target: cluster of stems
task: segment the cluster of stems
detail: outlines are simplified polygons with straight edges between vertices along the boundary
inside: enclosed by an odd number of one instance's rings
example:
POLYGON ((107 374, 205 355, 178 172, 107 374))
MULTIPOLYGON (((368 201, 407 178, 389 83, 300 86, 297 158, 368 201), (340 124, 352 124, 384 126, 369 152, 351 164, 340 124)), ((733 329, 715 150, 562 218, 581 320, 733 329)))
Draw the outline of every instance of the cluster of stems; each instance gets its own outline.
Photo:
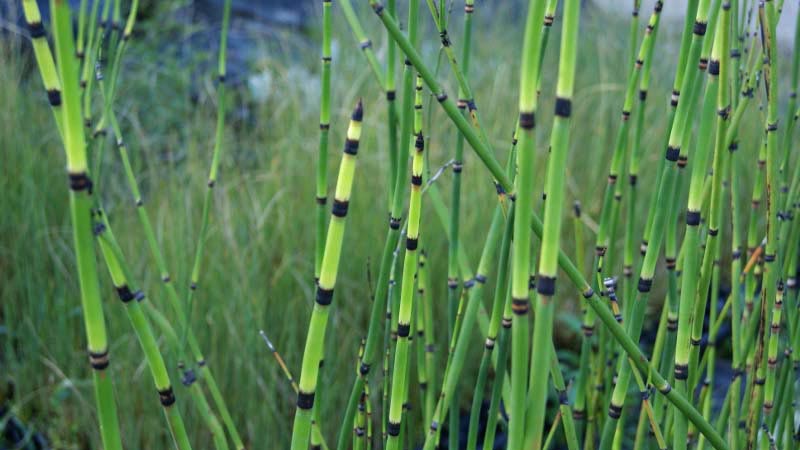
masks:
MULTIPOLYGON (((530 0, 520 43, 518 101, 512 141, 502 165, 470 79, 478 19, 474 0, 464 0, 463 31, 457 38, 449 31, 458 18, 445 1, 410 1, 402 18, 395 0, 368 2, 385 37, 386 52, 376 52, 351 0, 337 2, 378 89, 386 98, 386 135, 376 140, 387 152, 384 180, 388 221, 368 320, 335 443, 336 449, 409 448, 447 448, 495 448, 498 433, 504 433, 508 450, 571 449, 747 449, 792 448, 800 442, 797 407, 800 348, 798 268, 800 261, 800 167, 793 139, 799 113, 796 95, 800 74, 800 18, 783 17, 783 0, 687 0, 671 94, 663 99, 665 115, 653 118, 649 104, 653 64, 661 58, 662 10, 679 2, 656 1, 646 23, 640 21, 641 0, 632 0, 623 83, 617 99, 622 113, 609 142, 574 142, 573 114, 592 114, 580 95, 585 54, 580 0, 530 0), (462 219, 480 208, 462 208, 462 195, 478 183, 494 184, 497 195, 489 226, 481 235, 471 236, 462 219), (579 301, 580 349, 569 372, 557 331, 563 323, 561 304, 579 301), (595 190, 589 179, 569 173, 582 158, 609 172, 606 184, 595 190), (787 71, 777 37, 777 22, 794 20, 796 31, 787 71), (447 253, 430 254, 436 243, 422 238, 436 221, 446 237, 447 253), (434 66, 420 50, 430 28, 440 49, 434 66), (556 65, 545 64, 552 34, 561 33, 556 65), (485 169, 464 176, 470 148, 485 169), (430 165, 428 154, 446 154, 450 161, 435 172, 430 165), (463 407, 469 407, 466 441, 459 439, 463 407), (479 263, 473 267, 466 250, 482 243, 479 263), (444 115, 423 115, 426 100, 438 104, 444 115), (451 176, 450 198, 442 196, 440 179, 451 176), (595 243, 590 266, 584 267, 587 241, 595 243), (725 357, 730 360, 731 379, 719 375, 725 357), (574 177, 583 192, 568 192, 566 182, 574 177), (429 262, 446 261, 446 273, 436 273, 429 262), (746 134, 746 123, 762 124, 756 136, 746 134), (790 73, 788 96, 785 92, 781 71, 790 73), (455 100, 444 90, 457 85, 455 100), (552 105, 553 114, 543 114, 543 105, 552 105), (544 75, 554 66, 554 83, 544 75), (382 382, 374 368, 382 363, 382 382), (549 151, 539 148, 546 136, 549 151)), ((103 448, 122 449, 96 259, 97 247, 143 350, 175 448, 192 448, 175 394, 187 393, 218 449, 245 449, 230 412, 192 329, 214 196, 225 145, 226 51, 232 1, 225 1, 218 57, 215 137, 188 288, 182 297, 174 286, 142 196, 114 104, 125 51, 132 37, 139 1, 133 0, 123 26, 121 0, 81 2, 75 34, 68 2, 52 0, 53 53, 35 0, 22 1, 34 53, 66 155, 76 263, 103 448), (147 246, 177 324, 147 300, 99 198, 107 134, 112 136, 147 246), (173 387, 167 363, 174 355, 184 389, 173 387), (162 353, 151 323, 163 334, 172 354, 162 353)), ((327 392, 320 379, 339 268, 349 257, 345 232, 364 117, 360 99, 350 117, 329 215, 327 206, 334 3, 321 1, 320 129, 315 182, 314 300, 297 382, 265 332, 260 333, 297 396, 290 448, 327 448, 318 401, 327 392)))

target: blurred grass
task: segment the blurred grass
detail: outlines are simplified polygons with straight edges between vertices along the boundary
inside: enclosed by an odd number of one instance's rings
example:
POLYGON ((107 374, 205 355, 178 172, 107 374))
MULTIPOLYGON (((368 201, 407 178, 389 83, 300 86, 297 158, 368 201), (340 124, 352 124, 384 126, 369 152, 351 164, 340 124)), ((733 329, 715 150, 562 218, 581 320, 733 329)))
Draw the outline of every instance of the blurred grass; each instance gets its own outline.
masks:
MULTIPOLYGON (((261 55, 252 69, 270 78, 269 91, 254 94, 243 87, 230 103, 220 181, 215 192, 205 263, 191 323, 249 448, 282 448, 288 444, 295 397, 257 333, 264 328, 297 375, 313 296, 314 165, 318 136, 318 52, 313 24, 306 32, 280 31, 274 41, 252 43, 261 55)), ((0 348, 2 384, 14 411, 27 425, 46 434, 55 448, 88 448, 98 441, 68 217, 63 154, 33 59, 8 38, 1 43, 0 88, 0 192, 0 348)), ((143 194, 174 280, 185 293, 200 220, 203 191, 213 143, 214 89, 208 63, 215 55, 212 47, 181 61, 164 39, 170 20, 157 17, 141 24, 130 48, 116 106, 143 194)), ((386 195, 386 105, 336 8, 330 172, 333 185, 348 112, 359 96, 365 100, 365 125, 337 293, 332 313, 320 399, 324 429, 331 443, 354 375, 358 343, 365 331, 370 308, 368 270, 375 280, 387 218, 386 195)), ((572 143, 567 180, 569 201, 581 200, 589 225, 597 217, 623 96, 627 22, 589 10, 582 25, 572 143)), ((478 10, 471 81, 498 159, 504 162, 516 118, 520 25, 516 11, 500 6, 478 10)), ((168 436, 137 340, 103 270, 103 288, 120 420, 127 448, 168 448, 168 436)), ((151 302, 169 312, 135 214, 115 149, 108 144, 99 191, 122 245, 151 302)), ((649 96, 640 189, 649 194, 660 157, 680 27, 662 27, 649 96)), ((465 160, 462 231, 470 260, 476 263, 494 204, 494 187, 479 160, 470 153, 465 160)), ((433 273, 433 296, 439 317, 444 317, 447 242, 431 207, 423 207, 423 232, 433 273)), ((558 27, 554 27, 544 68, 538 173, 543 181, 556 68, 558 27)), ((428 147, 433 170, 451 158, 454 129, 433 103, 428 147)), ((755 168, 755 146, 762 120, 752 111, 743 125, 740 163, 755 168)), ((571 316, 577 309, 577 297, 564 281, 559 288, 562 319, 560 346, 572 346, 571 316)), ((209 437, 180 386, 175 389, 198 449, 209 437)), ((385 55, 385 39, 370 11, 360 6, 359 13, 381 57, 385 55)), ((439 45, 427 16, 423 55, 434 66, 439 45)), ((565 227, 565 251, 574 255, 571 227, 565 227)), ((460 11, 451 25, 451 35, 458 46, 460 11)), ((445 351, 444 329, 436 330, 439 356, 445 351)), ((440 79, 448 79, 450 93, 456 89, 443 61, 440 79)), ((448 172, 438 181, 447 199, 450 187, 448 172)), ((636 210, 642 228, 647 206, 643 201, 636 210)), ((654 304, 662 302, 663 283, 658 281, 654 304)), ((748 196, 752 180, 745 176, 743 194, 748 196)), ((593 248, 593 234, 587 231, 586 249, 593 248)), ((175 354, 168 354, 169 365, 176 366, 175 354)))

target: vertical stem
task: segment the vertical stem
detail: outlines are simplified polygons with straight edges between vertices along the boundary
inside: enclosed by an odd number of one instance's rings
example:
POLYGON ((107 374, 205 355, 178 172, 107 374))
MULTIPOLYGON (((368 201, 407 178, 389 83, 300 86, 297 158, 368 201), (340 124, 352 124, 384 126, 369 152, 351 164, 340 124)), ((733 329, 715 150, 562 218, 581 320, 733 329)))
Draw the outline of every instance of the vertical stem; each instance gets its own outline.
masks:
POLYGON ((363 115, 363 108, 360 99, 352 114, 344 147, 344 151, 340 165, 331 217, 327 233, 325 251, 316 294, 316 300, 311 316, 303 358, 297 400, 297 405, 292 436, 292 450, 305 450, 309 442, 312 413, 319 372, 319 364, 322 358, 330 305, 333 299, 340 259, 347 214, 354 176, 363 115))
POLYGON ((324 247, 326 227, 327 181, 328 141, 330 124, 331 80, 331 65, 332 61, 331 46, 331 0, 322 0, 322 37, 320 117, 320 128, 319 145, 317 159, 316 192, 316 214, 315 268, 314 273, 315 281, 319 278, 324 247))
POLYGON ((540 62, 541 35, 539 28, 543 22, 546 1, 542 0, 530 0, 522 49, 519 101, 519 121, 520 133, 518 137, 517 168, 518 174, 515 180, 517 210, 514 219, 514 235, 512 265, 512 308, 514 313, 512 331, 511 400, 508 450, 522 450, 525 440, 526 410, 528 389, 529 349, 529 272, 531 257, 531 234, 530 225, 534 198, 534 164, 536 147, 534 127, 537 102, 537 75, 540 62))
MULTIPOLYGON (((550 155, 548 159, 545 210, 537 286, 538 298, 534 323, 533 352, 530 369, 532 374, 528 402, 524 448, 540 448, 542 444, 546 399, 548 387, 548 371, 542 370, 557 356, 551 353, 555 289, 562 220, 562 206, 564 202, 564 174, 569 146, 572 102, 575 80, 580 5, 578 0, 564 0, 564 24, 562 29, 558 80, 556 88, 555 116, 550 145, 550 155)), ((565 418, 572 424, 571 414, 565 418)), ((526 203, 520 203, 523 209, 526 203)))
POLYGON ((91 220, 92 192, 92 183, 89 177, 81 112, 77 66, 70 8, 66 1, 51 0, 52 24, 54 32, 56 56, 58 61, 57 72, 61 83, 63 104, 61 112, 70 191, 70 207, 81 300, 89 354, 89 361, 92 367, 102 446, 107 450, 122 450, 122 445, 111 377, 107 371, 109 364, 109 350, 104 316, 100 297, 91 220))

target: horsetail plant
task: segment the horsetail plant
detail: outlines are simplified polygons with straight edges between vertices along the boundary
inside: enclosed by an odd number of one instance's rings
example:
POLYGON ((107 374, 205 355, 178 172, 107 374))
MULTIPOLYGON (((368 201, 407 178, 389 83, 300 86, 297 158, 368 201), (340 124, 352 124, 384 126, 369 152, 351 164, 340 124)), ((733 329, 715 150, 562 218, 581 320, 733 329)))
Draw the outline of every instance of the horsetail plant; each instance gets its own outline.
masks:
MULTIPOLYGON (((500 243, 502 211, 500 205, 496 205, 492 220, 481 255, 477 271, 474 275, 462 272, 462 276, 469 281, 461 295, 459 308, 462 312, 457 314, 456 318, 455 331, 450 341, 450 347, 444 367, 444 373, 441 392, 425 439, 424 450, 433 450, 437 444, 443 418, 447 415, 453 399, 453 394, 460 379, 462 369, 466 361, 466 355, 473 337, 470 331, 474 329, 482 294, 490 264, 496 249, 500 243), (466 296, 466 308, 462 307, 466 296)), ((432 204, 435 197, 431 196, 432 204)))
POLYGON ((200 268, 202 262, 208 225, 212 192, 218 177, 219 164, 223 148, 224 130, 226 107, 225 103, 226 89, 226 59, 228 31, 230 20, 230 10, 231 0, 226 0, 223 15, 218 62, 217 79, 218 83, 217 92, 217 117, 214 144, 206 191, 204 197, 200 231, 197 243, 186 305, 191 309, 193 296, 199 284, 200 268))
MULTIPOLYGON (((459 446, 460 406, 471 402, 466 448, 478 449, 484 403, 489 405, 482 448, 494 448, 500 428, 507 427, 507 449, 546 450, 562 444, 571 450, 624 449, 635 422, 633 449, 766 449, 787 446, 800 437, 794 416, 800 342, 797 278, 800 229, 797 219, 800 170, 792 150, 793 124, 779 129, 779 110, 788 102, 787 118, 797 117, 795 98, 779 98, 777 25, 783 0, 688 0, 669 104, 661 117, 645 111, 659 32, 663 2, 657 0, 646 26, 639 21, 640 0, 631 0, 633 12, 619 68, 627 78, 620 87, 622 118, 593 162, 608 159, 609 182, 586 213, 573 205, 574 254, 567 256, 562 223, 568 197, 579 195, 570 184, 570 116, 584 104, 582 90, 575 90, 581 1, 562 1, 563 25, 554 28, 558 0, 530 0, 520 61, 519 110, 506 168, 499 163, 487 116, 480 117, 469 73, 476 22, 474 0, 465 0, 461 43, 450 40, 453 21, 446 1, 425 0, 438 37, 425 42, 418 0, 408 1, 408 17, 399 17, 395 0, 369 2, 387 36, 385 52, 373 48, 350 0, 341 0, 341 10, 379 92, 386 97, 387 177, 381 177, 388 199, 389 218, 366 333, 360 340, 351 390, 336 438, 337 450, 373 448, 372 423, 381 425, 383 448, 433 448, 459 446), (480 198, 463 177, 465 141, 488 169, 480 179, 494 182, 498 196, 477 266, 471 265, 473 216, 466 223, 461 197, 480 198), (582 334, 576 379, 563 375, 562 319, 581 326, 582 334), (581 294, 579 321, 564 309, 555 288, 559 269, 569 282, 563 297, 581 294), (557 29, 561 34, 554 85, 543 72, 547 42, 557 29), (718 364, 730 345, 733 377, 723 401, 713 393, 723 385, 718 364), (421 208, 430 206, 446 241, 420 241, 428 232, 421 208), (453 155, 434 174, 423 146, 449 148, 453 155), (445 114, 429 114, 423 138, 422 113, 425 86, 445 114), (656 155, 648 153, 663 126, 665 154, 651 170, 642 170, 656 155), (541 93, 555 96, 555 115, 539 121, 541 93), (447 204, 437 182, 449 167, 454 171, 447 204), (459 389, 471 365, 477 368, 472 395, 459 389), (594 232, 595 253, 584 262, 585 230, 594 232), (542 122, 549 131, 549 152, 537 144, 542 122), (434 69, 426 59, 430 43, 441 44, 434 69), (394 91, 398 56, 406 60, 398 92, 394 91), (372 367, 383 358, 383 379, 372 380, 372 367), (662 246, 665 264, 663 292, 653 289, 660 280, 662 246), (765 124, 757 139, 748 134, 754 122, 765 124), (656 334, 651 347, 643 333, 651 324, 656 334), (447 350, 435 355, 436 337, 446 341, 447 350), (448 325, 439 325, 437 313, 447 310, 448 325), (445 85, 458 90, 456 100, 445 94, 445 85), (643 227, 639 257, 633 243, 643 227), (494 289, 484 305, 485 285, 494 289), (653 183, 636 183, 651 175, 653 183), (722 343, 729 324, 730 339, 722 343)), ((231 2, 226 0, 220 42, 214 146, 186 298, 174 288, 140 190, 114 103, 140 2, 81 2, 77 38, 73 39, 68 6, 53 0, 56 57, 49 51, 36 1, 22 0, 36 59, 67 154, 76 255, 103 442, 106 449, 122 448, 110 378, 106 372, 108 354, 93 249, 92 231, 146 357, 176 448, 189 448, 192 434, 185 429, 150 320, 159 328, 169 348, 174 350, 197 415, 217 450, 228 450, 226 429, 236 450, 244 448, 221 393, 207 365, 191 323, 225 139, 226 107, 225 61, 231 2), (177 320, 175 326, 140 293, 97 196, 107 132, 114 138, 125 178, 153 260, 177 320), (206 387, 226 428, 217 419, 203 391, 206 387)), ((318 393, 330 308, 337 282, 364 111, 360 99, 349 122, 330 218, 325 217, 335 8, 330 0, 321 1, 320 127, 313 220, 315 294, 298 383, 263 331, 261 335, 297 395, 291 449, 327 448, 319 421, 322 410, 318 393)), ((800 57, 796 32, 790 91, 795 91, 800 57)))
MULTIPOLYGON (((708 156, 709 145, 702 141, 702 137, 710 132, 707 118, 713 117, 713 113, 707 114, 703 109, 699 142, 695 156, 697 161, 693 167, 691 177, 686 215, 686 231, 683 245, 684 255, 675 356, 675 373, 676 385, 684 392, 688 392, 686 381, 690 379, 690 335, 697 321, 702 325, 702 317, 692 316, 697 313, 704 314, 707 288, 698 287, 701 270, 698 257, 701 221, 701 212, 706 171, 705 167, 708 156), (696 292, 700 292, 701 298, 696 298, 696 292)), ((707 97, 718 98, 717 105, 720 113, 725 115, 725 110, 719 107, 719 102, 724 99, 718 91, 724 90, 720 80, 720 55, 727 50, 727 32, 730 24, 724 20, 728 17, 723 13, 723 19, 719 23, 715 38, 714 53, 708 70, 709 80, 706 89, 707 97)), ((674 432, 674 446, 679 447, 686 445, 688 431, 685 419, 675 415, 674 432)), ((723 145, 725 129, 721 127, 721 114, 718 121, 717 137, 714 154, 715 159, 720 161, 724 151, 723 145)), ((720 181, 723 174, 720 166, 715 164, 715 180, 720 181)), ((716 231, 711 231, 708 238, 712 240, 716 231)), ((706 252, 713 252, 712 246, 706 246, 706 252)), ((713 253, 706 253, 713 259, 713 253)))
POLYGON ((64 133, 62 106, 62 97, 61 84, 52 53, 48 44, 45 30, 36 0, 24 0, 22 3, 25 18, 32 41, 34 53, 47 96, 52 109, 59 134, 65 140, 64 133))
MULTIPOLYGON (((766 340, 766 323, 771 323, 768 347, 765 356, 767 370, 764 388, 763 414, 768 418, 774 405, 775 371, 777 364, 777 336, 780 330, 781 307, 783 299, 782 255, 778 246, 779 230, 778 212, 780 207, 778 203, 780 182, 778 170, 779 166, 778 133, 778 67, 777 34, 776 28, 778 19, 775 1, 767 1, 759 5, 759 13, 766 58, 764 67, 766 83, 767 110, 765 128, 767 145, 766 166, 767 207, 766 228, 766 243, 764 257, 765 268, 761 294, 763 322, 760 341, 766 340), (771 313, 772 319, 768 319, 771 313)), ((765 364, 761 360, 760 367, 765 364)), ((760 377, 758 371, 756 377, 760 377)))
MULTIPOLYGON (((88 344, 89 360, 92 367, 101 437, 104 448, 108 450, 122 449, 121 438, 111 376, 107 371, 110 363, 108 341, 98 281, 91 220, 92 196, 92 183, 89 176, 81 113, 77 66, 70 8, 66 2, 52 0, 51 7, 58 77, 61 83, 63 105, 61 109, 64 148, 66 152, 70 194, 70 208, 84 322, 88 344)), ((36 23, 34 15, 28 23, 36 23)), ((45 73, 44 79, 50 77, 45 73)))
MULTIPOLYGON (((363 355, 360 362, 359 372, 354 381, 337 442, 337 450, 345 450, 347 443, 347 434, 341 431, 352 429, 357 403, 367 381, 372 367, 383 352, 379 353, 382 319, 387 312, 387 304, 390 309, 392 303, 387 301, 391 297, 390 278, 393 271, 392 255, 400 238, 400 227, 402 222, 404 186, 401 174, 407 174, 407 162, 411 128, 409 123, 401 123, 401 139, 395 140, 400 149, 390 150, 391 165, 390 174, 393 178, 389 180, 391 199, 387 234, 384 242, 375 293, 363 355)), ((412 103, 411 92, 411 69, 406 64, 403 81, 403 98, 400 115, 401 120, 411 120, 404 115, 411 112, 412 103)), ((394 127, 392 111, 395 97, 394 84, 394 73, 386 76, 387 99, 390 103, 389 107, 390 131, 394 127)), ((409 32, 415 32, 418 13, 418 0, 411 0, 409 4, 409 32)), ((355 15, 347 13, 351 26, 358 39, 360 26, 355 15)), ((374 72, 379 85, 385 82, 378 72, 374 72)), ((372 53, 371 48, 366 48, 364 54, 368 57, 372 53)), ((385 419, 381 425, 387 424, 385 419)), ((383 408, 384 414, 388 410, 383 408)), ((394 67, 390 62, 389 67, 394 67)))
MULTIPOLYGON (((218 169, 223 147, 225 117, 226 109, 226 61, 228 33, 230 20, 231 0, 226 0, 224 4, 218 59, 217 76, 218 83, 217 94, 217 120, 216 124, 214 146, 207 184, 207 188, 204 196, 200 232, 198 237, 187 298, 186 305, 188 309, 183 317, 184 335, 181 339, 181 347, 187 338, 190 342, 194 339, 189 324, 193 307, 193 297, 198 286, 201 266, 203 257, 209 218, 212 193, 218 177, 218 169)), ((243 450, 244 446, 224 399, 211 372, 207 366, 205 360, 198 351, 194 351, 202 377, 208 386, 215 404, 219 410, 223 422, 234 443, 237 450, 243 450)))
MULTIPOLYGON (((406 249, 403 262, 403 274, 400 290, 400 304, 398 310, 398 335, 393 372, 390 405, 387 428, 388 435, 386 443, 386 448, 391 450, 399 448, 399 437, 401 426, 403 404, 407 395, 408 373, 411 320, 413 308, 415 269, 417 265, 417 256, 421 211, 421 193, 424 141, 422 130, 415 125, 416 139, 414 145, 414 154, 412 162, 410 195, 406 237, 406 249)), ((417 91, 415 106, 421 106, 421 93, 417 91)))
POLYGON ((331 51, 331 0, 322 0, 322 36, 320 121, 319 125, 320 131, 316 183, 316 229, 314 278, 318 280, 320 273, 322 259, 324 251, 325 232, 326 225, 327 181, 328 145, 330 122, 330 107, 331 97, 330 93, 332 56, 331 51))
MULTIPOLYGON (((101 123, 108 121, 112 129, 139 220, 144 230, 149 249, 159 271, 170 302, 180 320, 182 331, 181 344, 178 349, 183 354, 184 342, 188 340, 189 347, 200 369, 201 377, 209 389, 213 399, 220 412, 237 450, 242 450, 244 446, 213 375, 208 366, 191 329, 187 322, 188 318, 167 269, 163 254, 156 239, 155 234, 128 155, 126 143, 122 136, 120 127, 112 106, 122 55, 131 35, 136 15, 136 2, 134 2, 123 32, 122 39, 119 43, 111 70, 110 81, 106 87, 102 77, 98 77, 98 83, 103 95, 104 105, 101 123)), ((197 377, 191 369, 186 369, 184 377, 191 385, 197 377)), ((193 393, 192 397, 197 401, 206 403, 203 395, 193 393)), ((227 25, 223 24, 223 37, 227 35, 227 25)), ((224 71, 224 54, 220 70, 224 71)), ((208 410, 199 404, 201 411, 208 410)))
MULTIPOLYGON (((579 2, 575 0, 564 0, 564 24, 562 30, 558 80, 556 88, 555 117, 551 135, 550 154, 548 160, 545 208, 539 270, 536 282, 538 297, 535 309, 533 344, 533 353, 530 364, 531 378, 525 433, 524 448, 541 448, 547 390, 548 372, 536 369, 545 367, 557 355, 549 353, 552 340, 555 286, 558 267, 558 252, 560 241, 564 195, 564 179, 559 175, 565 171, 569 144, 569 134, 571 122, 572 98, 574 90, 577 52, 577 40, 579 24, 579 2)), ((571 414, 564 422, 572 424, 571 414)), ((521 141, 522 146, 530 136, 521 141)), ((560 384, 563 393, 563 379, 560 384)), ((523 129, 522 137, 527 135, 523 129)), ((520 203, 522 209, 526 203, 520 203)))
POLYGON ((165 363, 148 320, 140 303, 146 300, 144 292, 136 287, 131 280, 130 270, 120 249, 104 211, 98 210, 95 214, 94 234, 98 237, 99 246, 117 294, 124 306, 144 353, 167 420, 170 432, 176 449, 192 449, 188 435, 180 412, 176 404, 176 399, 165 363))
MULTIPOLYGON (((450 227, 448 239, 448 264, 447 285, 448 299, 447 303, 448 317, 448 331, 451 338, 455 333, 455 311, 458 295, 459 286, 458 273, 458 263, 459 237, 461 206, 461 191, 463 163, 464 138, 462 134, 457 132, 455 144, 452 171, 453 175, 452 180, 450 216, 450 227)), ((462 77, 468 74, 471 49, 472 27, 472 18, 474 10, 474 3, 469 0, 465 2, 464 12, 463 39, 461 58, 462 77)), ((449 51, 450 41, 443 23, 446 19, 446 14, 440 12, 439 19, 441 41, 445 51, 449 51)), ((458 99, 457 106, 465 116, 468 103, 472 101, 460 86, 458 93, 458 99)), ((459 417, 457 408, 451 405, 449 419, 449 429, 454 430, 458 429, 459 417)), ((448 446, 459 448, 459 433, 449 433, 448 446)), ((453 395, 453 401, 456 406, 457 396, 453 395)), ((436 14, 434 9, 431 9, 432 14, 436 14)), ((431 6, 431 0, 427 2, 431 6)))
MULTIPOLYGON (((571 281, 583 292, 591 307, 630 357, 639 370, 651 374, 654 384, 667 398, 673 404, 695 424, 702 433, 706 434, 714 445, 724 447, 722 439, 682 395, 677 394, 660 374, 651 370, 646 359, 630 337, 626 336, 624 329, 616 322, 612 314, 596 302, 599 298, 587 284, 568 257, 559 252, 559 264, 570 276, 571 281)), ((425 83, 436 95, 448 116, 459 129, 476 152, 486 164, 500 185, 509 192, 514 192, 507 189, 510 185, 508 177, 496 169, 496 161, 487 156, 488 148, 457 112, 457 108, 447 97, 442 95, 442 89, 409 41, 400 31, 394 18, 386 14, 382 5, 376 1, 371 1, 371 5, 387 30, 413 65, 417 68, 425 83)), ((536 215, 532 214, 532 229, 540 237, 543 225, 536 215)))
POLYGON ((519 99, 519 128, 517 156, 516 164, 518 173, 515 179, 517 209, 514 218, 514 234, 511 283, 512 307, 514 314, 512 326, 511 396, 508 449, 513 450, 523 450, 525 443, 528 375, 529 367, 529 269, 531 261, 531 234, 530 225, 533 206, 534 182, 534 164, 536 137, 534 132, 537 103, 537 76, 540 60, 541 36, 538 29, 544 18, 545 0, 531 0, 527 17, 521 61, 521 69, 519 99))
POLYGON ((310 433, 312 411, 317 386, 320 362, 322 358, 329 308, 333 298, 342 246, 347 214, 355 171, 356 161, 361 133, 361 124, 363 117, 363 107, 360 99, 351 116, 338 176, 331 216, 326 237, 326 245, 317 288, 315 304, 312 313, 304 352, 300 379, 298 384, 297 407, 292 435, 292 450, 305 449, 308 445, 310 433))

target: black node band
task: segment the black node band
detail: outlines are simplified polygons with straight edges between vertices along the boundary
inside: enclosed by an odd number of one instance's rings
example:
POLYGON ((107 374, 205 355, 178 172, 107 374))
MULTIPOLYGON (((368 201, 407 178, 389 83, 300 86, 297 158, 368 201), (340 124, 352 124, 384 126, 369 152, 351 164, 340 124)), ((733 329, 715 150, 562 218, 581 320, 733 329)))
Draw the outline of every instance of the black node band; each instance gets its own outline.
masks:
POLYGON ((416 135, 415 144, 415 150, 418 152, 422 152, 424 149, 424 138, 421 132, 416 135))
POLYGON ((639 278, 637 287, 638 291, 642 293, 646 293, 650 291, 652 287, 653 279, 639 278))
POLYGON ((474 276, 474 280, 479 283, 484 284, 486 283, 487 279, 488 278, 484 275, 479 273, 474 276))
POLYGON ((362 41, 359 45, 360 49, 363 50, 364 50, 371 47, 372 45, 372 44, 371 40, 367 39, 368 40, 362 41))
POLYGON ((571 114, 571 100, 567 98, 557 97, 555 101, 555 115, 561 117, 568 118, 571 114))
POLYGON ((695 35, 702 36, 706 33, 707 26, 707 22, 702 22, 696 21, 694 24, 693 32, 695 35))
POLYGON ((719 231, 718 229, 713 228, 709 228, 708 230, 708 234, 711 236, 717 236, 719 231))
POLYGON ((62 102, 61 97, 60 90, 56 89, 50 89, 46 91, 49 103, 52 107, 56 107, 60 106, 62 102))
POLYGON ((316 301, 319 305, 326 306, 331 304, 333 297, 334 289, 327 289, 319 287, 318 286, 316 296, 316 301))
POLYGON ((390 217, 390 221, 389 225, 391 229, 398 230, 400 227, 401 219, 399 218, 394 217, 390 217))
POLYGON ((406 242, 406 249, 410 251, 413 251, 417 249, 418 245, 418 239, 416 238, 407 237, 406 242))
POLYGON ((442 103, 446 101, 448 97, 446 93, 442 92, 436 96, 437 102, 438 100, 441 104, 442 103))
POLYGON ((529 307, 529 300, 526 298, 516 299, 518 298, 512 298, 512 310, 514 314, 518 315, 522 315, 527 314, 529 307))
POLYGON ((700 223, 701 215, 699 211, 687 211, 686 216, 686 224, 689 226, 698 226, 700 223))
POLYGON ((166 389, 158 391, 160 401, 163 407, 169 407, 174 404, 176 400, 172 387, 168 387, 166 389))
POLYGON ((70 189, 74 191, 78 191, 87 190, 91 193, 92 183, 86 172, 81 173, 70 173, 69 176, 70 189))
POLYGON ((555 286, 556 278, 547 276, 542 274, 538 274, 537 292, 540 294, 546 296, 553 296, 555 293, 555 286))
POLYGON ((327 198, 326 196, 324 197, 316 197, 316 203, 320 205, 325 205, 327 202, 327 198))
POLYGON ((45 37, 46 33, 42 23, 40 21, 28 23, 28 27, 31 37, 31 38, 35 39, 45 37))
POLYGON ((771 123, 767 124, 766 131, 768 132, 772 132, 777 131, 778 127, 778 123, 776 121, 775 123, 771 123))
POLYGON ((677 161, 680 154, 680 149, 681 148, 677 147, 668 146, 665 157, 668 161, 672 161, 673 162, 677 161))
POLYGON ((362 362, 359 369, 359 372, 361 376, 365 376, 369 373, 370 369, 370 365, 367 364, 362 362))
POLYGON ((420 175, 412 175, 411 180, 411 184, 415 186, 421 186, 422 184, 422 176, 420 175))
POLYGON ((391 101, 395 100, 396 96, 396 92, 393 90, 386 92, 386 99, 390 101, 391 101))
POLYGON ((593 297, 594 296, 594 292, 592 288, 588 288, 587 290, 582 293, 582 294, 585 299, 589 299, 593 297))
POLYGON ((332 210, 332 214, 337 217, 343 218, 347 215, 349 203, 348 201, 343 201, 336 199, 334 199, 332 210))
POLYGON ((116 288, 118 296, 123 303, 127 303, 134 299, 134 294, 126 284, 122 286, 116 288))
POLYGON ((765 254, 764 257, 764 261, 767 262, 774 262, 776 258, 775 254, 765 254))
POLYGON ((313 393, 315 392, 307 393, 304 392, 299 390, 297 398, 297 407, 300 409, 309 410, 313 407, 315 394, 313 393))
POLYGON ((629 183, 631 186, 635 186, 637 183, 637 175, 629 175, 629 183))
POLYGON ((720 61, 718 60, 713 59, 709 61, 708 69, 708 73, 711 75, 718 76, 720 72, 720 61))
POLYGON ((357 155, 359 145, 359 141, 357 140, 346 139, 344 147, 344 153, 352 155, 357 155))
POLYGON ((102 370, 106 369, 109 365, 109 354, 107 349, 101 352, 95 352, 89 351, 89 358, 91 367, 95 370, 102 370))
POLYGON ((400 432, 401 424, 390 421, 389 421, 387 425, 387 431, 388 435, 396 437, 399 436, 400 432))
POLYGON ((667 384, 665 386, 658 388, 660 393, 664 395, 668 395, 671 391, 672 389, 671 385, 667 384))
POLYGON ((639 97, 640 101, 645 101, 647 97, 647 90, 640 90, 639 93, 639 97))
POLYGON ((608 414, 610 418, 615 419, 615 420, 620 418, 621 417, 622 407, 612 403, 609 405, 609 409, 608 414))
POLYGON ((398 323, 398 336, 402 338, 406 338, 409 337, 410 331, 410 324, 398 323))
POLYGON ((525 129, 533 129, 535 126, 535 114, 532 112, 520 112, 519 117, 519 122, 520 128, 525 129))
POLYGON ((676 380, 684 380, 688 379, 688 365, 684 364, 675 364, 674 375, 676 380))

